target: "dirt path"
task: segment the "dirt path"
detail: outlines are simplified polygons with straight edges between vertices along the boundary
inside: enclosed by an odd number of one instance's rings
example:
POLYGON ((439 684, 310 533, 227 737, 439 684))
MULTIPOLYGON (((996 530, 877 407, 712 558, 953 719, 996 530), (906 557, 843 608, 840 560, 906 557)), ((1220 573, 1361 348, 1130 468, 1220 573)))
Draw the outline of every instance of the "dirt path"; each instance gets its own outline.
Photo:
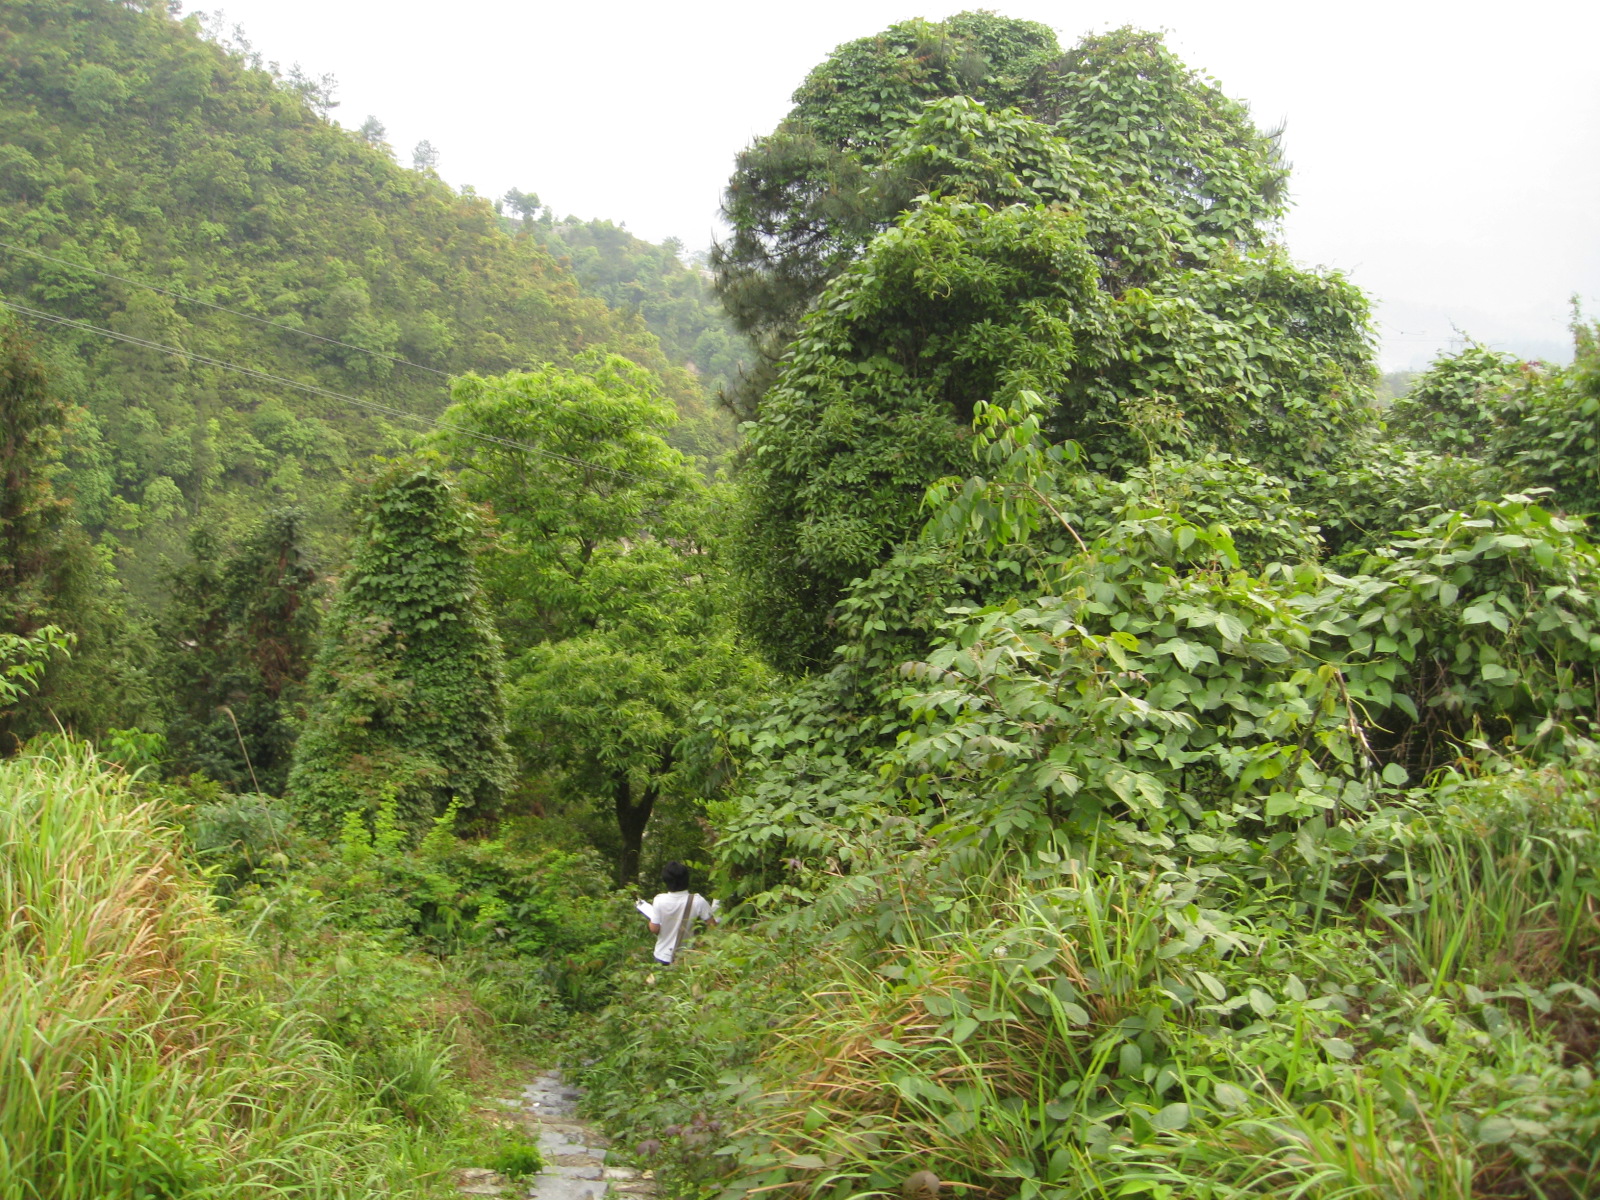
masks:
POLYGON ((525 1195, 536 1200, 622 1200, 626 1197, 655 1197, 656 1189, 651 1173, 606 1164, 608 1142, 600 1132, 577 1115, 576 1104, 582 1093, 563 1082, 557 1070, 542 1073, 524 1088, 520 1098, 501 1102, 538 1143, 547 1166, 526 1188, 510 1185, 504 1178, 486 1170, 458 1171, 459 1191, 468 1196, 508 1196, 525 1195))

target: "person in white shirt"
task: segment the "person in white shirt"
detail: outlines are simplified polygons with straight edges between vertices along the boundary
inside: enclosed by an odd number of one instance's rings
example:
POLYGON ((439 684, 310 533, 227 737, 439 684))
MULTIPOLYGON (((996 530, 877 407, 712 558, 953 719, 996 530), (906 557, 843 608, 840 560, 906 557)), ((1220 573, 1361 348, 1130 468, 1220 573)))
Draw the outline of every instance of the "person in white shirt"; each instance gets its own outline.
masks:
POLYGON ((667 891, 659 894, 648 905, 640 901, 637 906, 648 918, 650 931, 657 935, 653 956, 659 964, 670 965, 687 939, 694 920, 699 919, 715 925, 715 908, 698 894, 691 895, 688 889, 689 873, 686 865, 678 861, 671 861, 663 868, 662 879, 667 891))

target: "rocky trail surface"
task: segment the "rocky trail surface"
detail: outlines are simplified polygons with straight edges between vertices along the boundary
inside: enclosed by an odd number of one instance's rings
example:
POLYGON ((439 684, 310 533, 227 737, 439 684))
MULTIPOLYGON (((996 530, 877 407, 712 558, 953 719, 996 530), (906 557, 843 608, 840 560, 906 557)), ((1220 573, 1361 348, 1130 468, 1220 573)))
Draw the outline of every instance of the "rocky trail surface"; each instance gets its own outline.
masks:
POLYGON ((576 1114, 581 1091, 564 1083, 558 1070, 538 1074, 517 1099, 500 1101, 508 1112, 499 1116, 516 1122, 537 1142, 546 1165, 540 1174, 521 1184, 513 1184, 491 1170, 467 1169, 457 1173, 458 1188, 464 1196, 525 1196, 538 1200, 622 1200, 626 1197, 654 1197, 657 1191, 651 1173, 607 1164, 608 1140, 593 1126, 576 1114))

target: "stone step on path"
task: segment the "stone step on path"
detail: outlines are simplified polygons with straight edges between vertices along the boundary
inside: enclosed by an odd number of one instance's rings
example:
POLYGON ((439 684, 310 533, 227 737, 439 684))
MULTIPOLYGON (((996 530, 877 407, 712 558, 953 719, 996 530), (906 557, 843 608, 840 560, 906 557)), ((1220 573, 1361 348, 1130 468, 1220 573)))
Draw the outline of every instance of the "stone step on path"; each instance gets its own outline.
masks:
MULTIPOLYGON (((522 1193, 533 1200, 623 1200, 656 1196, 653 1173, 607 1164, 609 1142, 597 1129, 576 1114, 581 1092, 563 1081, 559 1071, 551 1070, 536 1076, 517 1099, 500 1101, 511 1117, 538 1143, 546 1167, 522 1193)), ((520 1190, 492 1171, 475 1169, 457 1172, 458 1190, 465 1196, 515 1196, 520 1190)))

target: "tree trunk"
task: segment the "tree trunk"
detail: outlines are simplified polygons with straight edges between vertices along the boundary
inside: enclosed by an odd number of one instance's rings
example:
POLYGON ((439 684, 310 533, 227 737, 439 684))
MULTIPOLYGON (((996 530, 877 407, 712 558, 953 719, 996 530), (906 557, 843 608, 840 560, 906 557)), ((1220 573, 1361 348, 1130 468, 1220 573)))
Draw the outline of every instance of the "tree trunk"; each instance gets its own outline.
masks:
POLYGON ((618 780, 614 795, 616 814, 622 845, 618 866, 618 885, 625 888, 634 885, 638 879, 643 836, 655 801, 655 790, 647 786, 636 801, 631 779, 624 773, 618 780))
POLYGON ((667 745, 660 753, 658 773, 635 796, 632 780, 626 773, 620 775, 614 792, 615 808, 622 847, 618 868, 618 885, 625 888, 638 882, 643 837, 660 792, 655 781, 665 775, 673 765, 673 746, 667 745))

